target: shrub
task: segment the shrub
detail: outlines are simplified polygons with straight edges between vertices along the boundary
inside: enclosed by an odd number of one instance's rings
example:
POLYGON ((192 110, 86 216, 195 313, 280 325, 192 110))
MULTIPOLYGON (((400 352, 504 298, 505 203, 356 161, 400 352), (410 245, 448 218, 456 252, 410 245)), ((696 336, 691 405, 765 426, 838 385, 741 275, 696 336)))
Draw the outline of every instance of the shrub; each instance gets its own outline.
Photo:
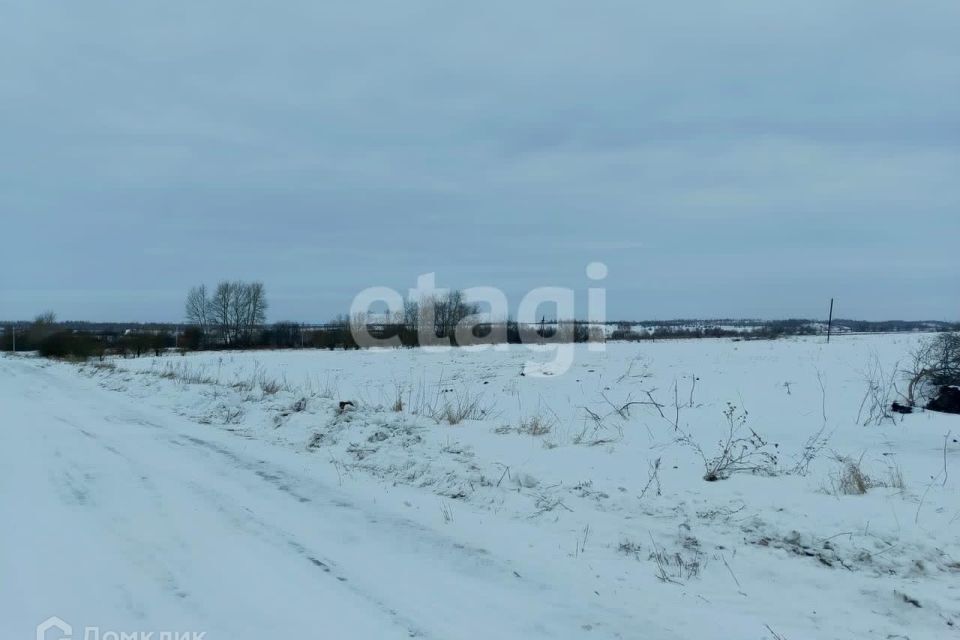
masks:
POLYGON ((705 471, 703 479, 709 482, 725 479, 734 473, 743 472, 768 475, 774 475, 777 471, 778 465, 777 444, 771 445, 753 429, 747 425, 748 413, 729 403, 724 413, 727 424, 726 432, 718 444, 717 453, 709 458, 702 448, 687 434, 683 434, 677 441, 694 449, 703 460, 705 471))
POLYGON ((932 390, 944 386, 960 385, 960 332, 939 333, 935 338, 924 341, 913 353, 913 364, 909 372, 910 378, 907 394, 907 400, 913 406, 918 395, 928 396, 932 390))
POLYGON ((205 340, 205 335, 203 330, 197 327, 192 326, 185 328, 181 341, 181 346, 184 350, 197 351, 203 347, 205 340))
POLYGON ((61 331, 47 336, 40 341, 38 349, 41 356, 49 358, 64 358, 84 360, 98 353, 98 345, 96 340, 90 336, 75 334, 65 331, 61 331))

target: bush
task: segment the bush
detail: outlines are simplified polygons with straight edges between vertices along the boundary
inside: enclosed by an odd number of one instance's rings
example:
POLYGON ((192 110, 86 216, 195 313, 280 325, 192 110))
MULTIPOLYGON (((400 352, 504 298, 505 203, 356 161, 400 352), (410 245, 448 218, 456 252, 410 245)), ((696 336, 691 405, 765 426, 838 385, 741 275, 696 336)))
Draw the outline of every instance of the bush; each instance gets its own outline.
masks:
POLYGON ((41 356, 49 358, 56 358, 86 360, 100 351, 97 340, 89 336, 62 331, 47 336, 40 341, 38 349, 41 356))
POLYGON ((913 406, 918 396, 929 396, 932 391, 943 386, 960 386, 960 332, 940 333, 935 337, 922 343, 913 353, 913 364, 909 372, 910 378, 907 394, 907 400, 913 406))
POLYGON ((702 459, 705 469, 704 480, 712 482, 728 478, 735 473, 745 472, 766 475, 776 475, 778 467, 778 444, 771 445, 753 429, 747 425, 748 412, 728 403, 724 414, 727 424, 726 434, 719 440, 717 453, 711 457, 707 455, 689 434, 683 434, 677 441, 694 449, 702 459))
POLYGON ((191 351, 196 351, 202 348, 205 342, 205 333, 198 327, 193 326, 185 328, 181 343, 183 349, 191 351))

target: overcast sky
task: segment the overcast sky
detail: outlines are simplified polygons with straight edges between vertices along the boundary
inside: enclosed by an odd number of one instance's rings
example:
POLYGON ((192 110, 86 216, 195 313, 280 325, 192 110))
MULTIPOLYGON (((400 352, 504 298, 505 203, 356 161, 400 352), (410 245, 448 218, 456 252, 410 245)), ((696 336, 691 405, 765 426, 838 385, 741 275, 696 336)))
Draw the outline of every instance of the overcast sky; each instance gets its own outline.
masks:
POLYGON ((960 320, 960 4, 955 0, 893 1, 605 2, 510 2, 136 1, 0 0, 0 319, 27 318, 50 308, 62 319, 181 320, 185 293, 192 284, 235 278, 264 280, 271 301, 270 320, 319 321, 346 310, 358 290, 380 284, 405 292, 421 273, 435 271, 439 286, 501 286, 514 304, 532 287, 555 285, 587 290, 586 265, 594 260, 608 264, 608 316, 619 318, 823 316, 832 295, 840 317, 960 320))

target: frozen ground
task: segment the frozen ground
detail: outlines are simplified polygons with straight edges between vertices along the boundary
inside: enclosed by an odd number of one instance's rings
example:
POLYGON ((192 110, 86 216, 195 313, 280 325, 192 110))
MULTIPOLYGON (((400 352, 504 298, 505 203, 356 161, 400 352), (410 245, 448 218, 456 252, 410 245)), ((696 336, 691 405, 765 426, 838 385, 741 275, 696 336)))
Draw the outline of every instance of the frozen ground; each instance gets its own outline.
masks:
POLYGON ((450 350, 229 352, 117 361, 80 367, 21 357, 0 360, 0 639, 33 638, 36 624, 51 615, 105 630, 206 630, 208 640, 323 637, 757 639, 960 637, 960 419, 928 412, 872 423, 866 380, 882 368, 886 379, 920 336, 894 335, 764 341, 708 340, 609 345, 601 354, 578 347, 572 370, 565 373, 525 361, 550 357, 514 347, 507 351, 450 350), (705 467, 730 429, 725 411, 744 442, 750 468, 715 482, 704 482, 705 467), (858 462, 871 486, 864 495, 843 493, 844 458, 858 462))

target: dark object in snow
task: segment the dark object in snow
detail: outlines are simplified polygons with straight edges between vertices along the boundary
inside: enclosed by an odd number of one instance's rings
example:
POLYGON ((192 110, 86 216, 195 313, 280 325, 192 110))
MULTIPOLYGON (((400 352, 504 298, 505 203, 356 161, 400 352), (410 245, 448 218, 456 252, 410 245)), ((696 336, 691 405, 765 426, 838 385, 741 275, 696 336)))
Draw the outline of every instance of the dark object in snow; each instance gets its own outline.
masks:
POLYGON ((341 413, 345 411, 347 406, 351 407, 355 408, 355 404, 351 401, 340 401, 339 404, 339 409, 341 413))
POLYGON ((949 386, 942 386, 939 390, 938 395, 927 404, 926 409, 934 411, 957 414, 960 414, 960 388, 949 386))
POLYGON ((906 414, 910 414, 913 412, 913 408, 907 405, 903 405, 895 401, 892 403, 891 410, 896 413, 906 414))
POLYGON ((922 608, 921 603, 917 599, 910 596, 904 593, 895 590, 894 593, 900 597, 904 602, 913 606, 917 608, 922 608))

